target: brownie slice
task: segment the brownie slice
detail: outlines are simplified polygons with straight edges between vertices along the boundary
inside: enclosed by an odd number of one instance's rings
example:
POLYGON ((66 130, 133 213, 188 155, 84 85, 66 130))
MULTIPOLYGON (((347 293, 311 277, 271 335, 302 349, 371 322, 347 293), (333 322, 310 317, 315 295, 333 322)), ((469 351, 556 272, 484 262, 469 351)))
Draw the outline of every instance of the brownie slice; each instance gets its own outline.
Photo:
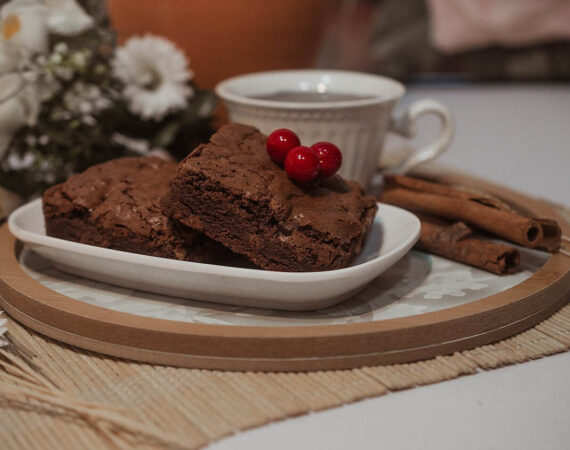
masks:
POLYGON ((377 207, 373 197, 365 196, 357 183, 344 181, 341 177, 335 176, 310 185, 299 185, 290 180, 283 168, 271 161, 265 149, 266 137, 253 127, 235 123, 224 126, 212 137, 210 142, 199 146, 179 164, 176 177, 171 185, 170 194, 163 199, 163 209, 171 218, 205 234, 237 253, 244 255, 261 268, 282 271, 320 271, 346 267, 354 256, 361 250, 364 237, 374 218, 377 207))
POLYGON ((43 208, 47 235, 96 246, 154 256, 206 263, 218 263, 233 259, 236 255, 211 239, 183 225, 172 221, 161 212, 160 199, 168 192, 169 184, 176 174, 176 163, 164 161, 154 157, 135 157, 117 159, 94 166, 62 183, 47 190, 43 196, 43 208))

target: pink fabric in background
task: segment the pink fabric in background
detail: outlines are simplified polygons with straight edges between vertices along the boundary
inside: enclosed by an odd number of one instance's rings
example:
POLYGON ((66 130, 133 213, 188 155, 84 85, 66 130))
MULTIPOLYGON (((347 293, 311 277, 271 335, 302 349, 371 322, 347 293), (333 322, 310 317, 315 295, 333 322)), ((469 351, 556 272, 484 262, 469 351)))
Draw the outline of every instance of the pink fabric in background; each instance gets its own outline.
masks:
POLYGON ((570 0, 427 0, 430 14, 431 38, 436 48, 443 52, 452 53, 494 45, 513 47, 557 40, 570 40, 570 0))

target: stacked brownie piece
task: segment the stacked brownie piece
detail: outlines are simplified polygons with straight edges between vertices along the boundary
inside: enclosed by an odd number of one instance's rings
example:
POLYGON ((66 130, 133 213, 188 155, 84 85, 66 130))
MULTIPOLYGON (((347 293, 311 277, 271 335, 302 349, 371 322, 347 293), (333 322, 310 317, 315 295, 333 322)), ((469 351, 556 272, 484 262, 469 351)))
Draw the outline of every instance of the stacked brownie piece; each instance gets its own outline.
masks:
POLYGON ((152 158, 124 158, 96 166, 47 191, 44 196, 44 210, 48 235, 89 244, 163 257, 192 261, 222 263, 235 254, 241 255, 259 268, 282 271, 321 271, 346 267, 362 247, 363 241, 376 213, 376 204, 374 198, 364 195, 359 185, 336 176, 307 185, 299 185, 289 179, 283 168, 271 161, 265 149, 266 137, 253 127, 231 123, 221 128, 208 143, 199 146, 179 164, 174 175, 175 165, 152 158))
POLYGON ((373 198, 364 196, 361 189, 356 183, 346 182, 338 176, 322 180, 318 184, 300 185, 291 181, 284 170, 270 159, 265 149, 266 137, 253 127, 239 124, 230 124, 219 130, 207 144, 201 145, 180 163, 169 194, 163 199, 164 212, 174 220, 201 232, 237 253, 244 255, 259 267, 270 270, 291 271, 311 271, 337 269, 347 266, 353 256, 361 250, 363 239, 376 213, 376 203, 373 198))
POLYGON ((169 185, 176 173, 176 163, 164 161, 155 157, 133 158, 116 159, 90 168, 81 174, 75 175, 65 182, 48 189, 43 196, 43 208, 47 235, 59 238, 101 247, 155 256, 196 262, 213 263, 223 262, 234 255, 231 251, 200 233, 171 220, 161 210, 161 199, 168 193, 169 185))

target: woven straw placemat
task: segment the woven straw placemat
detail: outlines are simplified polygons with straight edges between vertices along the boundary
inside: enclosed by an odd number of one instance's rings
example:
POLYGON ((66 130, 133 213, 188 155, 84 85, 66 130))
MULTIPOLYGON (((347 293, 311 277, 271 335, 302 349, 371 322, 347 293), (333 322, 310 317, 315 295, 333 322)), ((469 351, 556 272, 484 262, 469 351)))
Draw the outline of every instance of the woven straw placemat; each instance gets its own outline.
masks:
POLYGON ((198 370, 150 365, 113 358, 78 349, 41 336, 8 319, 10 346, 0 348, 0 442, 4 449, 152 448, 198 448, 236 432, 286 418, 321 410, 403 389, 434 383, 566 351, 570 349, 570 305, 566 305, 551 317, 527 331, 494 344, 414 363, 345 370, 302 373, 245 373, 198 370))
POLYGON ((10 320, 8 325, 10 339, 14 344, 0 350, 0 441, 3 449, 143 448, 198 448, 232 433, 289 417, 329 408, 394 391, 451 379, 568 350, 570 346, 570 305, 566 305, 553 316, 529 330, 495 344, 415 363, 348 370, 304 373, 247 373, 212 371, 157 366, 127 361, 83 351, 41 336, 10 320))

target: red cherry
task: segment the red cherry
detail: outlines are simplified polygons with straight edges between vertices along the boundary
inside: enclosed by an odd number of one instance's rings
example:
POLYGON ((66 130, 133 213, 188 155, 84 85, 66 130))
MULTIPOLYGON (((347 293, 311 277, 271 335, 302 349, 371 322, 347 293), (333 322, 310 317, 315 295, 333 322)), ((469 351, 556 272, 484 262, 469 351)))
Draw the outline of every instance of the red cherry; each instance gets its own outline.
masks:
POLYGON ((268 136, 266 144, 267 151, 271 159, 275 162, 281 164, 284 162, 285 158, 290 150, 300 145, 300 139, 294 132, 288 129, 282 128, 274 131, 268 136))
POLYGON ((316 152, 311 148, 303 146, 298 146, 290 150, 285 159, 285 171, 290 178, 299 183, 308 183, 316 178, 320 169, 320 164, 316 152))
POLYGON ((329 142, 318 142, 310 146, 316 153, 320 163, 321 167, 319 174, 319 178, 326 178, 336 174, 342 163, 342 153, 336 145, 329 142))

